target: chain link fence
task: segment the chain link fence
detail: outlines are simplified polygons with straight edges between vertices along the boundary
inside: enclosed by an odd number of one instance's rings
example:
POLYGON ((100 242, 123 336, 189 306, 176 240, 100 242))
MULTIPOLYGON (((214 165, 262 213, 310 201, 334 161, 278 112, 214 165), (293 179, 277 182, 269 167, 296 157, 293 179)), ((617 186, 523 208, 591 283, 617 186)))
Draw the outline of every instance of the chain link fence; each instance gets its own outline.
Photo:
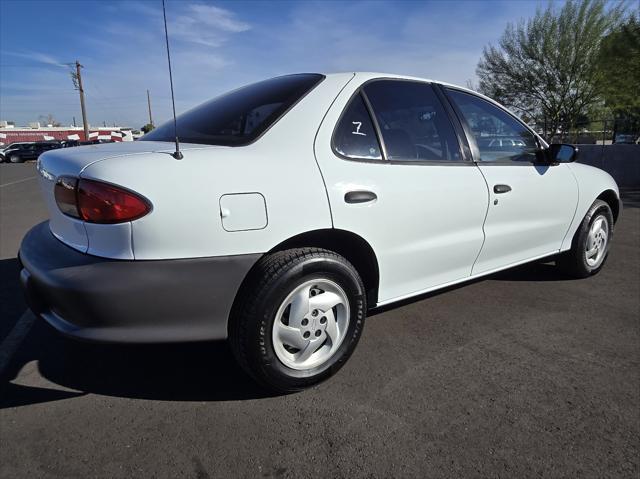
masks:
POLYGON ((596 145, 627 144, 640 144, 640 118, 636 117, 629 117, 627 118, 616 118, 591 120, 568 128, 566 132, 553 134, 548 130, 544 122, 535 125, 538 131, 549 143, 591 144, 596 145))

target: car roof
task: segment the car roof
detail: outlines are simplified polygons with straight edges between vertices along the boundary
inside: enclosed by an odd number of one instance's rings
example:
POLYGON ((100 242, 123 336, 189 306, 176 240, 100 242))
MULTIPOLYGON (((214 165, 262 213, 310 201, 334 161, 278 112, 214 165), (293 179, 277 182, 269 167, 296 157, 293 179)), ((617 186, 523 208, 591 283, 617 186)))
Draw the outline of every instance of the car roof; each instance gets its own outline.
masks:
POLYGON ((346 73, 352 74, 362 82, 375 79, 401 79, 432 83, 455 88, 464 91, 475 94, 494 102, 496 102, 490 98, 486 97, 478 92, 465 87, 443 81, 426 78, 407 75, 379 72, 366 72, 363 71, 359 72, 344 72, 322 73, 327 77, 343 75, 346 73))
MULTIPOLYGON (((519 116, 509 109, 495 100, 471 89, 454 84, 442 81, 419 77, 406 75, 378 72, 367 72, 362 71, 358 72, 339 72, 323 73, 325 77, 341 76, 347 73, 353 75, 358 80, 358 84, 364 83, 370 80, 381 79, 391 79, 410 80, 431 83, 453 88, 464 92, 469 93, 484 99, 489 102, 501 108, 509 111, 515 116, 522 121, 519 116)), ((543 138, 534 131, 532 130, 536 136, 546 144, 543 138)))

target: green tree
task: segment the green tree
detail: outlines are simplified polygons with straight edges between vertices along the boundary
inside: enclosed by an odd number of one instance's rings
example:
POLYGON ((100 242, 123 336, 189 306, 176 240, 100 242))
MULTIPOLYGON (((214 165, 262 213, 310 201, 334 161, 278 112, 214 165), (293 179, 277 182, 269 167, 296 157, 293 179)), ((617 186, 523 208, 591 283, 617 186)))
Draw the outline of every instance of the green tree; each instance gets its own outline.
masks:
POLYGON ((141 129, 145 134, 149 132, 154 129, 154 125, 150 123, 148 123, 141 127, 141 129))
POLYGON ((484 50, 476 71, 479 78, 480 91, 521 113, 526 113, 529 118, 534 118, 539 125, 545 125, 545 130, 551 135, 559 129, 566 131, 599 100, 597 95, 599 70, 598 60, 602 40, 619 25, 624 17, 625 7, 623 3, 610 6, 603 0, 568 0, 558 11, 552 3, 545 10, 538 9, 534 17, 530 19, 508 24, 497 46, 488 45, 484 50))
POLYGON ((634 130, 640 128, 640 16, 631 15, 620 27, 611 32, 603 39, 598 58, 598 88, 606 106, 617 120, 623 120, 629 124, 621 126, 634 130))

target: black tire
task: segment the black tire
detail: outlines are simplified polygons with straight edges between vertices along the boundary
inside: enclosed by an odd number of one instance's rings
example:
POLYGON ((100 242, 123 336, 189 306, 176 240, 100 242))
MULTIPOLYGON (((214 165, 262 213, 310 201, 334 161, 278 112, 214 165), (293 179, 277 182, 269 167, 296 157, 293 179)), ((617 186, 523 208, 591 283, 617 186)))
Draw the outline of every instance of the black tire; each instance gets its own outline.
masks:
POLYGON ((556 262, 559 268, 568 276, 575 278, 585 278, 598 273, 604 265, 608 256, 609 250, 613 236, 614 221, 612 212, 610 206, 605 202, 601 200, 596 200, 588 211, 574 236, 571 249, 557 258, 556 262), (600 216, 604 216, 608 224, 608 236, 605 254, 603 259, 597 266, 593 267, 588 264, 585 257, 588 233, 594 220, 600 216))
POLYGON ((354 350, 362 333, 367 309, 365 291, 361 278, 353 266, 343 257, 331 251, 317 248, 301 248, 282 251, 267 255, 258 262, 243 285, 232 310, 229 325, 229 336, 231 348, 236 358, 245 371, 259 383, 271 391, 282 393, 294 392, 306 388, 322 381, 334 374, 344 365, 354 350), (272 330, 278 309, 290 292, 303 283, 315 279, 327 279, 339 285, 346 294, 349 304, 349 321, 344 338, 335 353, 324 363, 312 369, 300 370, 289 368, 279 360, 275 352, 272 337, 272 330))
POLYGON ((23 158, 17 155, 11 155, 9 158, 10 163, 22 163, 24 162, 23 158))

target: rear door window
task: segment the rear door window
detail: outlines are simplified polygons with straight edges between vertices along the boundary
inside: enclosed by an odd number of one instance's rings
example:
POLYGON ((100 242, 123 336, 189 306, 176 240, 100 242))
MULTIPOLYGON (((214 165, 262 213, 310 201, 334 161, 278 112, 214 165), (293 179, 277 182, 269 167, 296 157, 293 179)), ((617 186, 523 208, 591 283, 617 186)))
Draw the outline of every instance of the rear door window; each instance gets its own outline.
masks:
POLYGON ((346 157, 356 159, 366 159, 381 160, 382 158, 380 146, 374 126, 361 94, 357 94, 346 109, 340 119, 334 134, 334 149, 340 154, 346 157))
POLYGON ((462 157, 456 134, 446 111, 430 84, 410 81, 382 80, 366 84, 364 91, 370 102, 381 132, 388 161, 461 161, 462 157))

